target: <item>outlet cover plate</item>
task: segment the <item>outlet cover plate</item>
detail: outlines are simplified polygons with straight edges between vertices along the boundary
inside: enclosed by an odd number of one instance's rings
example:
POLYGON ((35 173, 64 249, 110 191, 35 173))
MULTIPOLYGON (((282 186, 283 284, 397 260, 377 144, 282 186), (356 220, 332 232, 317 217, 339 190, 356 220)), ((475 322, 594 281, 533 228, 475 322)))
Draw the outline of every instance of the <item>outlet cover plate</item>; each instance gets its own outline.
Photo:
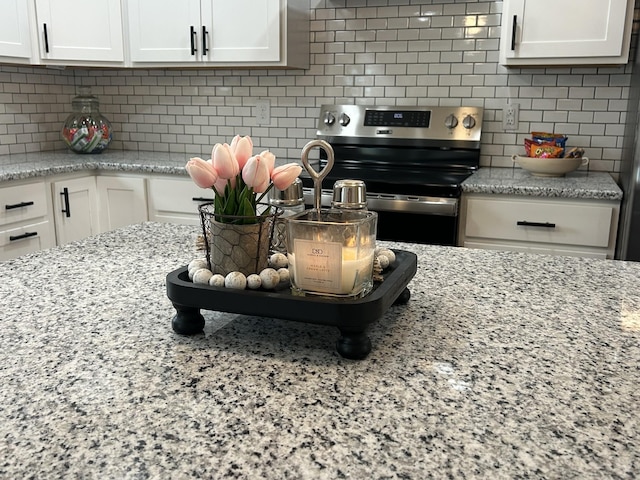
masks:
POLYGON ((504 107, 503 112, 503 130, 517 130, 519 123, 519 104, 515 103, 509 103, 504 107))
POLYGON ((271 123, 270 116, 270 101, 267 99, 259 99, 256 103, 256 123, 259 125, 267 125, 271 123))

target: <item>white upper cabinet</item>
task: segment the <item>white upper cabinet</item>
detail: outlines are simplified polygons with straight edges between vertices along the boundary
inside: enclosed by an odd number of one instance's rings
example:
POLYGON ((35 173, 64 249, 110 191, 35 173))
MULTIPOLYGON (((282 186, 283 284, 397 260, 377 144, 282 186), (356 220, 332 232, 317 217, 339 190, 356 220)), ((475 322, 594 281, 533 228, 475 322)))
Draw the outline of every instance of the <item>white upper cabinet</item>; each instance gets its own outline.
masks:
POLYGON ((208 36, 211 41, 202 47, 207 49, 201 53, 207 61, 226 62, 278 62, 280 58, 280 37, 281 29, 280 16, 281 6, 279 0, 265 0, 261 1, 249 0, 211 0, 202 2, 202 15, 204 27, 211 26, 207 34, 203 33, 203 40, 208 36))
POLYGON ((77 64, 86 65, 105 65, 123 64, 124 60, 122 17, 120 0, 103 0, 99 2, 79 2, 75 0, 36 0, 36 22, 41 63, 48 64, 73 65, 77 64))
POLYGON ((10 57, 7 59, 2 59, 14 63, 29 63, 32 55, 31 48, 31 35, 29 17, 28 3, 24 0, 2 0, 1 4, 2 12, 0 16, 0 58, 5 57, 10 57))
POLYGON ((128 21, 128 33, 131 62, 187 62, 199 60, 201 53, 201 48, 198 40, 201 34, 200 0, 165 1, 153 0, 128 0, 125 5, 128 21))
POLYGON ((131 64, 135 66, 236 66, 287 66, 295 68, 307 68, 309 63, 309 35, 308 30, 309 0, 189 0, 178 2, 167 0, 127 0, 125 4, 131 64))
POLYGON ((592 0, 568 1, 546 0, 504 0, 503 5, 500 64, 510 66, 559 65, 590 65, 625 64, 628 60, 633 16, 634 0, 592 0))

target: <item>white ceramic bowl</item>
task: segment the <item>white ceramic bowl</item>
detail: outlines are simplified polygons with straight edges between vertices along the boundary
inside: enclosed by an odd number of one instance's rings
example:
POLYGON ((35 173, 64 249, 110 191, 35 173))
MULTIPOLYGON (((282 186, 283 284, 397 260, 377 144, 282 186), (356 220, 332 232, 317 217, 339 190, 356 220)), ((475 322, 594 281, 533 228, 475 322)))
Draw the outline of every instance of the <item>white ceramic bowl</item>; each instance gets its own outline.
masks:
POLYGON ((582 166, 587 165, 589 161, 588 157, 574 158, 544 158, 526 157, 513 155, 512 160, 522 168, 530 172, 532 176, 545 177, 560 177, 577 169, 582 166))

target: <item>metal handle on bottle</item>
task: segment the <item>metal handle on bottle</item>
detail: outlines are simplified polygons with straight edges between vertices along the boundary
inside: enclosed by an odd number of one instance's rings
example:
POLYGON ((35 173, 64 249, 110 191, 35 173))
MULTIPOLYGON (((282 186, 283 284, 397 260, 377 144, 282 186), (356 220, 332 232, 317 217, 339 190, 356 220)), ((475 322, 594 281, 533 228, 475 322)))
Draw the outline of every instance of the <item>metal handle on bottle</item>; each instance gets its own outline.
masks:
POLYGON ((303 148, 301 156, 302 163, 304 167, 314 181, 314 206, 318 213, 321 209, 322 189, 322 180, 327 176, 334 164, 334 151, 330 144, 323 140, 312 140, 306 144, 303 148), (324 150, 327 156, 327 162, 320 172, 316 172, 309 163, 308 157, 310 150, 316 146, 324 150))

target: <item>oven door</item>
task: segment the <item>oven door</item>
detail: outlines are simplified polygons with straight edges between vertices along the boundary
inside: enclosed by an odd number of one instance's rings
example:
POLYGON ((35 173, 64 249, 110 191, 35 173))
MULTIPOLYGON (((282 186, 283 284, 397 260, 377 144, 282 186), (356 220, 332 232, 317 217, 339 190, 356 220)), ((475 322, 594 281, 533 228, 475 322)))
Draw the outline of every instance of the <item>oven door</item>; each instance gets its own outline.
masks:
MULTIPOLYGON (((458 225, 459 198, 451 198, 410 196, 387 194, 367 193, 367 208, 378 213, 377 238, 381 240, 397 241, 413 243, 455 246, 457 241, 458 225)), ((330 208, 333 196, 333 191, 322 189, 322 208, 330 208)), ((308 209, 314 206, 314 193, 312 188, 304 188, 305 203, 308 209)))

